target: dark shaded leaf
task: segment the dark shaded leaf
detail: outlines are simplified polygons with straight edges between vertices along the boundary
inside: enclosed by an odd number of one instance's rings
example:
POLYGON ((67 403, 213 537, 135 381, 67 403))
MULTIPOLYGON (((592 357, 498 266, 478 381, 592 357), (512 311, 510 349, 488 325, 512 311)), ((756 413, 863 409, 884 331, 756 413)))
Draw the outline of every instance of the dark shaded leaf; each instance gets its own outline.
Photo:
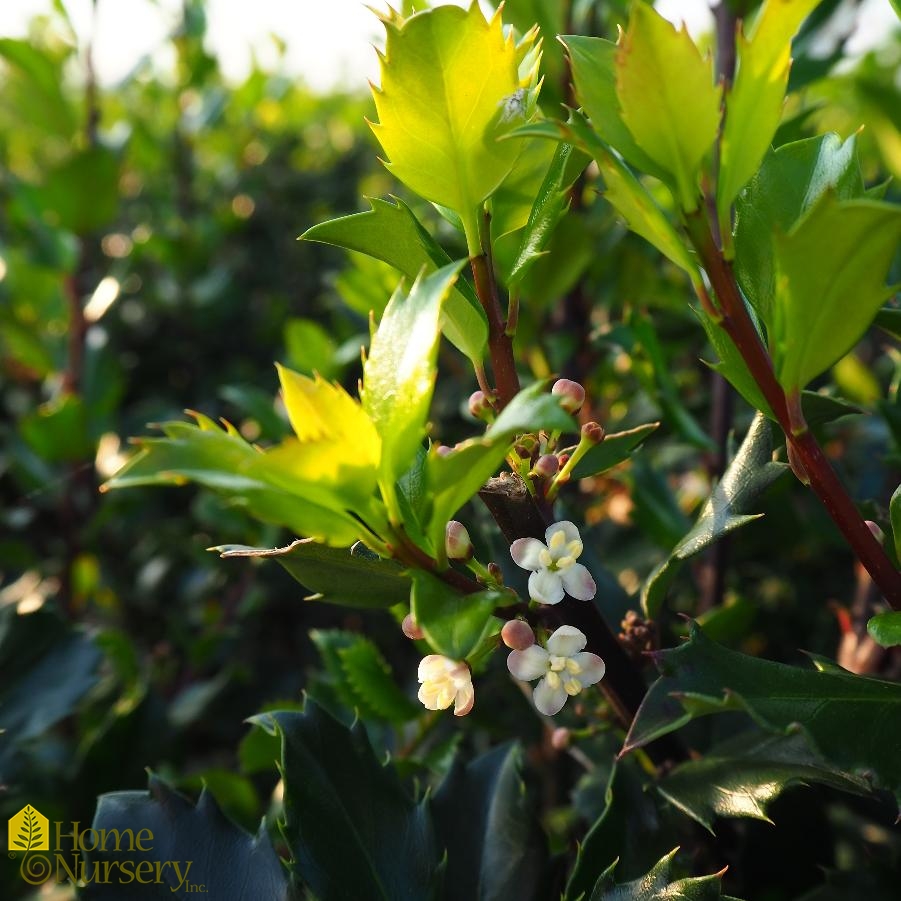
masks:
POLYGON ((674 881, 670 881, 670 872, 678 847, 663 858, 645 875, 633 881, 618 885, 613 882, 612 868, 598 881, 590 897, 590 901, 716 901, 724 897, 721 892, 721 879, 724 871, 704 877, 685 878, 674 881))
POLYGON ((573 478, 578 479, 600 474, 618 465, 628 459, 633 451, 654 431, 659 427, 660 422, 646 424, 621 432, 607 434, 601 442, 590 449, 574 468, 573 478))

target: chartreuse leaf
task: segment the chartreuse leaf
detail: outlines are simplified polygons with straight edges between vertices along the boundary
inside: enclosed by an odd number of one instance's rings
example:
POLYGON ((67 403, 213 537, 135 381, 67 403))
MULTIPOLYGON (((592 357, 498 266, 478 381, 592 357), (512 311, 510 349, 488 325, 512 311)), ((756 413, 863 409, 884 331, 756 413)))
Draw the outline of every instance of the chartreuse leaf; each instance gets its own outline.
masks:
POLYGON ((648 618, 657 618, 668 588, 683 562, 734 530, 760 517, 746 513, 753 502, 788 466, 771 461, 772 444, 770 423, 762 413, 758 413, 738 451, 711 495, 702 508, 693 527, 674 548, 667 559, 652 571, 642 587, 642 606, 648 618))
POLYGON ((820 0, 766 0, 750 29, 740 29, 737 39, 737 68, 733 83, 726 95, 726 109, 720 148, 720 165, 717 186, 717 210, 725 235, 730 232, 729 212, 731 204, 741 189, 754 174, 769 147, 781 117, 791 61, 791 40, 808 14, 817 6, 820 0))
POLYGON ((502 745, 467 763, 457 758, 432 800, 431 808, 439 846, 447 854, 444 881, 446 899, 492 899, 496 901, 542 901, 550 895, 545 881, 548 856, 545 837, 535 814, 534 801, 521 775, 521 752, 516 746, 502 745))
POLYGON ((707 638, 696 624, 691 623, 688 642, 655 655, 662 674, 647 693, 627 736, 623 750, 629 751, 685 725, 695 717, 732 710, 745 710, 762 727, 776 733, 787 733, 800 728, 809 739, 813 748, 832 765, 854 774, 870 774, 873 783, 901 797, 901 735, 894 726, 901 716, 901 684, 856 675, 834 666, 805 669, 752 657, 726 649, 707 638))
POLYGON ((768 805, 791 786, 815 783, 857 794, 868 794, 871 788, 865 780, 842 771, 813 751, 803 734, 795 733, 790 735, 742 735, 713 748, 701 758, 682 764, 668 774, 658 783, 657 788, 664 798, 712 832, 716 817, 747 817, 770 821, 766 813, 768 805))
MULTIPOLYGON (((166 437, 159 439, 142 438, 138 442, 139 452, 104 486, 102 490, 149 485, 182 485, 189 481, 215 490, 263 521, 278 523, 300 533, 333 545, 348 546, 361 536, 361 525, 345 510, 354 497, 343 498, 339 487, 318 481, 316 472, 293 471, 277 458, 281 446, 273 451, 276 460, 248 443, 232 428, 225 432, 203 415, 194 414, 197 424, 172 422, 161 425, 166 437)), ((359 497, 359 486, 351 486, 351 495, 359 497)))
POLYGON ((434 447, 429 454, 426 465, 426 481, 432 496, 432 512, 428 533, 431 544, 431 552, 440 560, 445 559, 444 540, 446 524, 453 516, 495 473, 510 449, 514 435, 544 430, 571 431, 576 429, 575 420, 563 410, 557 398, 548 392, 546 383, 538 382, 520 391, 487 430, 484 436, 463 442, 446 455, 440 455, 434 447))
POLYGON ((772 347, 777 378, 787 391, 799 390, 847 353, 864 333, 889 293, 885 280, 901 239, 901 207, 867 200, 838 201, 833 194, 826 194, 788 234, 778 234, 774 237, 776 286, 774 301, 772 347))
POLYGON ((892 611, 879 614, 871 618, 867 624, 867 631, 876 642, 884 647, 892 647, 901 645, 901 612, 892 611))
POLYGON ((395 901, 402 898, 430 900, 438 897, 438 854, 426 802, 416 804, 406 795, 393 768, 380 764, 361 725, 346 728, 308 698, 303 713, 280 711, 256 715, 249 721, 282 739, 281 771, 284 783, 284 821, 281 828, 292 855, 291 869, 296 873, 296 881, 321 901, 364 898, 368 901, 395 901))
POLYGON ((735 271, 743 292, 768 329, 772 328, 776 276, 774 238, 777 233, 787 234, 802 216, 829 191, 841 200, 862 197, 864 189, 854 136, 843 142, 835 133, 786 144, 767 154, 760 169, 742 193, 736 205, 735 250, 735 271))
POLYGON ((131 897, 157 901, 190 892, 199 892, 223 901, 241 901, 247 897, 247 887, 252 886, 255 897, 286 901, 294 897, 284 866, 275 851, 263 823, 254 837, 243 831, 224 816, 210 793, 204 789, 196 806, 151 774, 147 791, 120 791, 100 795, 91 829, 119 835, 124 836, 117 850, 110 840, 103 849, 84 851, 86 873, 110 867, 111 878, 107 881, 91 879, 79 892, 79 897, 92 901, 117 901, 131 897), (128 891, 123 863, 131 863, 130 874, 141 873, 143 884, 128 891), (143 830, 148 830, 152 837, 130 849, 128 835, 136 836, 143 830))
POLYGON ((397 292, 387 306, 372 341, 364 367, 362 398, 363 408, 381 439, 380 483, 392 517, 399 511, 391 509, 395 482, 410 466, 423 440, 436 376, 436 361, 440 332, 440 320, 442 305, 456 279, 463 262, 449 264, 430 275, 417 279, 406 298, 397 292))
POLYGON ((381 57, 381 87, 372 89, 379 121, 371 126, 388 157, 387 168, 421 197, 454 211, 462 218, 470 254, 480 253, 478 209, 510 172, 520 150, 518 142, 497 140, 506 130, 525 121, 535 105, 538 57, 533 56, 531 70, 521 75, 518 69, 534 43, 535 33, 527 35, 524 46, 516 47, 512 34, 505 35, 498 12, 487 22, 477 3, 465 10, 454 6, 442 6, 413 15, 405 20, 395 13, 383 18, 387 34, 385 55, 381 57))
POLYGON ((634 3, 628 27, 620 39, 616 57, 616 91, 622 112, 622 118, 638 145, 669 176, 668 181, 683 209, 688 212, 695 210, 700 197, 699 178, 702 161, 711 149, 719 128, 721 89, 714 84, 711 60, 703 58, 684 27, 679 32, 647 3, 634 3))
POLYGON ((241 545, 223 545, 212 548, 224 558, 252 558, 273 559, 285 568, 296 580, 313 593, 309 600, 320 600, 340 606, 375 609, 387 609, 408 599, 411 582, 400 566, 393 561, 372 555, 356 554, 345 548, 329 547, 309 539, 295 541, 284 547, 270 549, 249 547, 241 545))
MULTIPOLYGON (((381 199, 369 199, 371 210, 338 218, 316 225, 301 235, 301 239, 327 243, 363 253, 388 263, 412 281, 422 272, 429 274, 453 261, 424 228, 407 205, 395 197, 393 202, 381 199)), ((442 329, 449 340, 475 362, 481 362, 487 341, 488 329, 486 316, 470 284, 461 278, 447 297, 442 316, 442 329)))
POLYGON ((413 585, 411 596, 411 610, 426 639, 435 652, 455 660, 463 660, 474 651, 495 625, 492 614, 498 604, 510 599, 508 595, 500 592, 488 590, 473 594, 463 595, 436 577, 422 570, 412 570, 411 574, 413 585))
POLYGON ((633 451, 654 431, 659 427, 660 423, 656 422, 639 426, 622 432, 607 434, 602 441, 587 452, 574 469, 572 477, 577 479, 600 474, 618 465, 628 459, 633 451))
POLYGON ((671 868, 678 849, 677 847, 658 862, 647 874, 633 881, 617 885, 614 881, 612 867, 599 879, 592 892, 589 901, 718 901, 724 897, 721 892, 721 879, 724 871, 704 877, 690 877, 671 881, 671 868))

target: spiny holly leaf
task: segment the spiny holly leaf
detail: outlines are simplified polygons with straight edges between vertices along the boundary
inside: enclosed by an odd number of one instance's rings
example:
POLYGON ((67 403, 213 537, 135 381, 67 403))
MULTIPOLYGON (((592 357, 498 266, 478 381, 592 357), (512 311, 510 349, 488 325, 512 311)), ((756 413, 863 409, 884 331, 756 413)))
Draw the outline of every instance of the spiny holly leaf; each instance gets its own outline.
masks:
POLYGON ((193 891, 202 891, 210 897, 227 901, 244 901, 250 885, 255 897, 286 901, 293 897, 283 865, 276 854, 263 824, 255 836, 249 835, 225 818, 212 796, 205 789, 196 806, 151 774, 148 791, 123 791, 101 795, 92 825, 93 830, 119 830, 123 836, 149 830, 153 838, 143 843, 146 850, 116 851, 107 843, 108 850, 85 851, 87 872, 109 865, 112 876, 109 882, 90 881, 78 894, 87 901, 120 901, 124 898, 161 899, 193 891), (133 861, 133 867, 152 872, 159 866, 160 881, 146 882, 139 889, 123 890, 120 867, 126 860, 133 861))
POLYGON ((901 645, 901 612, 892 611, 879 614, 871 618, 867 624, 867 631, 874 640, 883 647, 892 647, 901 645))
POLYGON ((521 752, 516 746, 502 745, 466 764, 458 757, 434 796, 431 807, 439 845, 446 853, 445 892, 448 899, 491 899, 495 901, 539 901, 549 896, 544 881, 547 859, 546 839, 535 814, 533 800, 521 777, 521 752))
POLYGON ((629 430, 605 435, 603 440, 588 451, 574 469, 572 477, 578 479, 600 474, 629 459, 633 450, 640 446, 647 437, 659 427, 660 423, 656 422, 639 426, 629 430))
POLYGON ((769 146, 780 120, 790 67, 791 40, 806 17, 821 0, 766 0, 750 29, 741 29, 737 37, 737 67, 734 81, 726 96, 726 109, 721 142, 720 166, 717 187, 717 210, 726 235, 730 230, 729 215, 730 206, 740 190, 754 174, 769 146))
POLYGON ((744 710, 752 716, 757 724, 775 733, 789 733, 799 728, 809 739, 813 748, 834 766, 851 773, 865 775, 878 787, 886 788, 901 799, 901 733, 894 726, 901 716, 901 684, 862 677, 816 660, 817 669, 804 669, 751 657, 727 649, 709 640, 695 623, 691 623, 688 641, 676 648, 658 652, 656 659, 662 676, 652 685, 636 716, 623 747, 623 754, 677 729, 699 716, 733 710, 744 710))
POLYGON ((628 27, 621 37, 616 58, 616 90, 624 121, 639 147, 670 175, 668 181, 683 209, 688 212, 697 208, 700 192, 698 180, 702 161, 711 149, 719 127, 721 89, 714 84, 711 60, 703 59, 684 26, 679 32, 648 4, 634 3, 628 27))
POLYGON ((411 465, 424 438, 435 380, 442 305, 457 278, 462 263, 452 263, 427 276, 417 279, 406 298, 397 292, 387 306, 372 341, 364 367, 362 395, 363 407, 381 439, 380 485, 391 515, 398 518, 394 484, 411 465))
POLYGON ((799 390, 846 354, 863 335, 890 292, 884 283, 901 239, 901 207, 867 200, 838 201, 833 194, 826 194, 788 234, 777 234, 774 239, 776 284, 771 341, 777 378, 787 391, 799 390))
POLYGON ((281 738, 284 791, 284 836, 290 848, 297 877, 321 901, 342 901, 349 898, 371 901, 395 901, 400 898, 435 899, 439 890, 438 859, 432 825, 425 804, 416 804, 406 795, 393 769, 378 762, 365 732, 358 723, 349 730, 308 699, 303 713, 285 711, 259 714, 250 721, 281 738))
POLYGON ((387 33, 386 50, 381 61, 381 87, 373 90, 379 122, 371 126, 388 157, 387 168, 422 197, 454 211, 462 218, 470 253, 479 253, 478 209, 510 172, 519 152, 518 142, 497 140, 508 129, 525 121, 535 107, 538 58, 530 53, 536 35, 532 31, 517 48, 511 33, 505 37, 499 12, 487 22, 476 2, 466 10, 453 6, 442 6, 416 14, 405 20, 395 12, 382 18, 387 33), (528 56, 532 65, 523 75, 519 67, 528 56))
POLYGON ((224 545, 211 548, 225 558, 254 558, 273 559, 284 567, 296 580, 313 593, 307 600, 321 600, 335 605, 361 608, 385 609, 407 600, 410 592, 410 580, 399 565, 392 561, 372 555, 364 555, 345 548, 330 547, 309 539, 302 539, 280 548, 254 548, 241 545, 224 545))
MULTIPOLYGON (((301 235, 301 239, 327 243, 363 253, 388 263, 412 281, 422 272, 428 274, 451 263, 451 259, 419 222, 412 210, 399 198, 388 200, 369 198, 371 210, 338 218, 316 225, 301 235)), ((460 278, 449 294, 443 309, 442 329, 448 339, 474 362, 482 362, 488 331, 487 318, 469 282, 460 278)))
POLYGON ((721 892, 721 879, 724 871, 704 877, 685 878, 672 881, 670 876, 673 860, 679 848, 676 848, 658 862, 647 874, 633 881, 618 885, 614 883, 612 868, 598 880, 590 897, 590 901, 718 901, 724 897, 721 892))
POLYGON ((829 191, 842 200, 862 197, 864 189, 854 135, 844 142, 834 133, 785 144, 768 154, 759 170, 742 193, 736 205, 735 248, 735 270, 743 292, 768 329, 772 331, 774 298, 776 281, 774 237, 777 232, 787 234, 804 214, 829 191))
POLYGON ((772 443, 769 422, 763 414, 758 413, 738 451, 710 497, 705 503, 693 528, 675 547, 668 558, 650 574, 642 589, 642 606, 648 618, 657 618, 668 588, 682 563, 730 532, 760 517, 746 513, 756 499, 788 466, 771 461, 772 443))
POLYGON ((411 597, 412 612, 427 641, 435 652, 455 660, 463 660, 477 649, 484 638, 494 630, 495 634, 500 627, 491 614, 498 604, 511 600, 510 595, 489 590, 467 595, 460 594, 436 577, 422 570, 412 570, 413 587, 411 597))
POLYGON ((190 481, 216 491, 261 520, 281 524, 300 534, 311 536, 330 544, 347 546, 358 538, 361 530, 358 522, 344 511, 354 501, 342 497, 339 491, 329 491, 317 478, 318 472, 295 472, 247 442, 231 426, 225 432, 205 416, 194 413, 197 423, 171 422, 161 425, 165 438, 142 438, 137 441, 140 450, 101 490, 150 485, 182 485, 190 481))
POLYGON ((868 794, 871 788, 865 780, 840 770, 812 750, 802 733, 788 735, 742 735, 712 749, 702 758, 682 764, 665 776, 657 787, 663 797, 712 832, 715 817, 748 817, 770 821, 766 814, 767 806, 786 789, 796 785, 821 784, 856 794, 868 794))

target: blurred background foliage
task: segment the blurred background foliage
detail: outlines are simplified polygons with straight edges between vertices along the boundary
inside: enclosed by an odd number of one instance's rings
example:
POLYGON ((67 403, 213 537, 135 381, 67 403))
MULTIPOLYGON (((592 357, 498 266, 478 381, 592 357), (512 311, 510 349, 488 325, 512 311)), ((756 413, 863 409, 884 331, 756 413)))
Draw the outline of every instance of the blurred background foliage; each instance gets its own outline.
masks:
MULTIPOLYGON (((206 22, 202 0, 185 0, 182 23, 170 37, 176 66, 164 79, 144 60, 119 85, 100 89, 93 79, 88 46, 77 46, 62 3, 33 24, 29 40, 0 39, 0 724, 0 822, 29 802, 53 820, 90 822, 97 793, 144 786, 146 766, 191 793, 205 782, 229 815, 249 828, 278 808, 273 741, 242 721, 267 706, 299 706, 304 688, 348 723, 357 708, 379 747, 392 748, 412 773, 442 772, 457 744, 479 749, 519 734, 537 765, 554 756, 544 726, 510 688, 501 664, 466 721, 432 723, 427 734, 385 724, 345 682, 341 651, 371 637, 411 699, 418 653, 390 616, 316 606, 279 567, 220 560, 206 548, 224 541, 271 547, 290 539, 204 492, 145 490, 101 494, 98 489, 128 454, 128 437, 191 408, 232 421, 249 440, 272 441, 288 429, 275 395, 274 359, 355 386, 370 310, 380 313, 397 281, 389 267, 295 237, 316 222, 366 208, 364 197, 397 193, 414 206, 453 257, 464 255, 462 237, 385 173, 363 117, 373 112, 367 95, 316 95, 278 69, 254 68, 242 83, 227 83, 204 45, 206 22)), ((743 433, 752 415, 741 399, 727 398, 703 361, 715 358, 693 316, 682 276, 617 220, 585 177, 573 190, 572 210, 529 279, 518 339, 522 372, 538 378, 557 373, 586 383, 591 403, 584 414, 612 431, 657 419, 663 423, 635 460, 563 502, 591 526, 586 544, 613 623, 635 606, 641 581, 682 537, 725 463, 730 428, 743 433)), ((716 639, 747 652, 797 662, 800 647, 843 661, 867 652, 863 631, 870 587, 816 499, 786 476, 760 502, 765 519, 679 574, 669 606, 703 619, 716 639)), ((897 31, 861 59, 843 56, 857 4, 825 0, 796 44, 792 97, 778 140, 783 142, 829 130, 859 136, 867 183, 901 177, 901 36, 897 31)), ((779 846, 764 823, 729 824, 734 866, 749 897, 827 899, 818 865, 841 871, 873 860, 873 899, 898 857, 898 839, 871 806, 850 804, 823 790, 794 794, 775 812, 805 825, 779 846), (762 846, 772 867, 746 866, 762 846), (786 882, 779 862, 802 860, 786 882)), ((821 426, 830 454, 871 518, 883 524, 901 460, 901 354, 885 333, 875 330, 814 387, 857 406, 856 414, 821 426)), ((622 1, 507 0, 505 18, 523 29, 538 20, 545 29, 545 112, 554 116, 570 96, 562 53, 551 32, 611 35, 626 16, 622 1)), ((543 776, 544 819, 559 850, 599 813, 606 772, 580 781, 576 807, 567 807, 579 771, 567 757, 553 781, 543 776)), ((433 415, 438 440, 449 444, 475 431, 464 402, 476 385, 463 356, 445 346, 433 415)), ((485 556, 507 562, 483 510, 466 513, 485 556)), ((17 898, 26 888, 11 867, 0 871, 0 895, 17 898)), ((673 644, 685 627, 676 618, 662 622, 663 644, 673 644)))

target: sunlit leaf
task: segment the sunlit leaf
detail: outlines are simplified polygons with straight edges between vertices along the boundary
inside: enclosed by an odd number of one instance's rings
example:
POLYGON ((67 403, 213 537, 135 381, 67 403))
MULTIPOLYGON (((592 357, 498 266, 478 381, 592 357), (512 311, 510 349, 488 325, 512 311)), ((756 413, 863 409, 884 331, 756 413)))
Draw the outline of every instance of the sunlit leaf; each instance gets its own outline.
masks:
POLYGON ((867 631, 874 640, 884 647, 892 647, 901 645, 901 612, 892 611, 875 615, 867 622, 867 631))

